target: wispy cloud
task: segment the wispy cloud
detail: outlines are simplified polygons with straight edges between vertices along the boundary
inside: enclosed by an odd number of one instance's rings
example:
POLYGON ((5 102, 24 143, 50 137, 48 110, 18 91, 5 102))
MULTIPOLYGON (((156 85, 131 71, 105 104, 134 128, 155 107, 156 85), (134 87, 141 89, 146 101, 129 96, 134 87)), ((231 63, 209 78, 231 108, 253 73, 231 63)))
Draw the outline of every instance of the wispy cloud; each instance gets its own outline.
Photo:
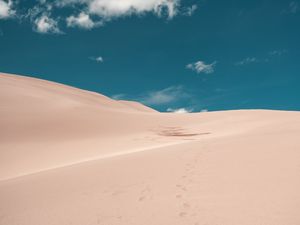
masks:
MULTIPOLYGON (((156 90, 150 91, 143 93, 134 96, 122 93, 112 95, 111 98, 117 100, 127 100, 140 102, 143 104, 151 106, 166 106, 175 105, 179 102, 183 100, 187 100, 191 98, 193 96, 186 90, 185 90, 183 86, 171 86, 160 90, 156 90)), ((191 111, 194 109, 190 107, 185 109, 191 111)), ((174 110, 178 109, 175 106, 174 110)), ((173 109, 169 107, 169 110, 173 109)))
POLYGON ((28 19, 32 22, 34 22, 34 20, 42 15, 47 14, 47 15, 51 14, 51 12, 52 8, 53 8, 51 4, 47 4, 46 2, 41 2, 40 0, 40 4, 36 4, 34 7, 27 9, 26 13, 23 15, 18 16, 22 19, 28 19))
POLYGON ((116 94, 109 97, 113 98, 111 99, 118 100, 122 100, 126 99, 126 94, 116 94))
POLYGON ((299 3, 296 1, 291 1, 289 4, 288 8, 284 10, 284 13, 289 13, 294 14, 298 12, 299 10, 299 3))
POLYGON ((90 59, 98 63, 103 63, 104 61, 103 57, 101 56, 97 56, 99 57, 90 57, 90 59))
POLYGON ((288 51, 285 49, 276 49, 278 50, 273 50, 268 52, 265 56, 265 57, 258 58, 256 57, 247 57, 241 60, 234 63, 234 65, 239 66, 243 66, 251 64, 260 63, 267 63, 273 60, 275 56, 276 57, 280 57, 287 53, 288 51))
POLYGON ((182 86, 172 86, 161 90, 153 91, 151 91, 147 93, 143 96, 140 98, 136 100, 138 100, 143 103, 147 105, 160 105, 172 103, 176 101, 178 101, 189 96, 184 90, 182 86))
POLYGON ((259 60, 255 57, 248 57, 244 59, 235 63, 235 65, 240 66, 241 66, 245 65, 259 62, 259 60))
POLYGON ((168 107, 167 112, 177 113, 181 114, 185 113, 189 113, 193 112, 193 109, 191 108, 179 108, 175 109, 173 108, 169 108, 168 107))
POLYGON ((51 33, 60 34, 62 33, 58 27, 58 22, 55 20, 49 17, 49 15, 45 14, 37 18, 36 18, 34 22, 35 26, 34 30, 40 33, 51 33))
POLYGON ((187 69, 190 69, 197 72, 198 73, 203 73, 210 74, 214 72, 216 63, 217 63, 216 61, 210 64, 207 64, 203 61, 198 61, 194 63, 191 63, 187 65, 186 66, 187 69))
POLYGON ((297 13, 299 9, 299 3, 295 1, 291 1, 293 2, 290 2, 289 7, 291 13, 297 13))
POLYGON ((10 0, 6 1, 4 0, 0 0, 0 19, 5 19, 11 17, 15 14, 15 11, 13 9, 13 2, 10 0))
POLYGON ((188 16, 192 16, 197 9, 198 8, 196 4, 194 4, 191 6, 186 8, 186 12, 184 14, 188 16))
POLYGON ((269 52, 269 55, 272 56, 281 56, 287 53, 288 51, 286 49, 282 49, 280 50, 274 50, 269 52))

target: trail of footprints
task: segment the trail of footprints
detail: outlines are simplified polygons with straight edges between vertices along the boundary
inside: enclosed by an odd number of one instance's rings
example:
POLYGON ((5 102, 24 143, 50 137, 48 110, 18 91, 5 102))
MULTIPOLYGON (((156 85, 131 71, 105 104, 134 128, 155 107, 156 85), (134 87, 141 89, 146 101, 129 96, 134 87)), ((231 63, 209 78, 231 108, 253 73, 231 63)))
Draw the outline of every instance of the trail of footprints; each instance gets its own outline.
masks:
MULTIPOLYGON (((179 205, 179 209, 178 216, 183 219, 185 219, 189 217, 192 217, 196 219, 197 215, 195 206, 194 208, 186 198, 189 190, 189 184, 190 186, 193 182, 193 177, 196 173, 195 172, 195 168, 198 162, 198 160, 196 156, 195 159, 191 162, 193 163, 187 163, 185 166, 184 174, 180 177, 181 182, 177 183, 176 186, 177 191, 175 197, 180 203, 179 205)), ((140 195, 138 199, 136 199, 140 202, 141 202, 148 200, 153 198, 150 186, 146 186, 140 193, 140 195)), ((192 225, 199 225, 199 222, 195 221, 192 225)))
MULTIPOLYGON (((186 200, 186 196, 189 188, 187 187, 194 182, 192 178, 195 173, 194 169, 198 161, 196 159, 191 163, 187 163, 185 166, 185 172, 181 177, 182 182, 177 184, 176 185, 177 193, 175 197, 180 203, 178 216, 183 219, 187 218, 188 217, 194 217, 197 215, 192 211, 195 211, 195 207, 194 207, 186 200)), ((196 222, 192 225, 197 225, 200 223, 196 222)))

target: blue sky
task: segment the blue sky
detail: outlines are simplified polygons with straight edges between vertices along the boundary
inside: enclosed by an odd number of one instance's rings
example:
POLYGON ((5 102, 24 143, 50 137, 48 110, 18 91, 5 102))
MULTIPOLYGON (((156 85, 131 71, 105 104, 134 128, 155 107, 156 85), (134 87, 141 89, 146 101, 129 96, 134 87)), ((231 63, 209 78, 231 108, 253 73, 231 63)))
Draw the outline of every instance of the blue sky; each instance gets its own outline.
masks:
POLYGON ((45 0, 0 0, 0 71, 31 76, 54 81, 101 93, 116 99, 136 100, 162 111, 206 111, 257 108, 291 110, 300 110, 300 2, 285 0, 234 0, 230 1, 212 0, 58 0, 49 1, 45 0))

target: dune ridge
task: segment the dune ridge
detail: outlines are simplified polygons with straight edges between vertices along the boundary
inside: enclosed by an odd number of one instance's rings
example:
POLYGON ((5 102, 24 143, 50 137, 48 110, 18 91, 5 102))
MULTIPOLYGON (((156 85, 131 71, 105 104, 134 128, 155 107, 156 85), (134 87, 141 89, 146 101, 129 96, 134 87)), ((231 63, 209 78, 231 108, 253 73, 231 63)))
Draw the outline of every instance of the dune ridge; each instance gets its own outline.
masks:
POLYGON ((240 110, 181 114, 169 113, 160 113, 137 102, 114 100, 103 95, 52 82, 18 75, 0 74, 0 225, 29 225, 50 224, 54 225, 71 224, 75 225, 90 224, 141 225, 139 224, 194 225, 296 225, 300 224, 299 210, 300 206, 300 112, 265 110, 240 110))

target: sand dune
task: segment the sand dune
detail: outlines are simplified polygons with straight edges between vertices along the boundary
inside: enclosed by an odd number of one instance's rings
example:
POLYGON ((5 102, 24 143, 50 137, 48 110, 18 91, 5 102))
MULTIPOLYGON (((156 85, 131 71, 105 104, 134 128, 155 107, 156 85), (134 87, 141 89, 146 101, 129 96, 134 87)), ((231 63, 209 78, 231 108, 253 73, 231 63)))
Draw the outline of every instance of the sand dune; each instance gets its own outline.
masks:
POLYGON ((65 225, 99 224, 108 225, 183 225, 300 225, 300 112, 259 110, 243 110, 186 114, 160 113, 136 102, 113 100, 105 96, 56 83, 17 75, 0 74, 0 225, 38 225, 42 224, 65 225))
POLYGON ((130 101, 121 100, 117 101, 123 104, 139 111, 146 112, 157 112, 157 111, 140 103, 138 102, 130 101))

